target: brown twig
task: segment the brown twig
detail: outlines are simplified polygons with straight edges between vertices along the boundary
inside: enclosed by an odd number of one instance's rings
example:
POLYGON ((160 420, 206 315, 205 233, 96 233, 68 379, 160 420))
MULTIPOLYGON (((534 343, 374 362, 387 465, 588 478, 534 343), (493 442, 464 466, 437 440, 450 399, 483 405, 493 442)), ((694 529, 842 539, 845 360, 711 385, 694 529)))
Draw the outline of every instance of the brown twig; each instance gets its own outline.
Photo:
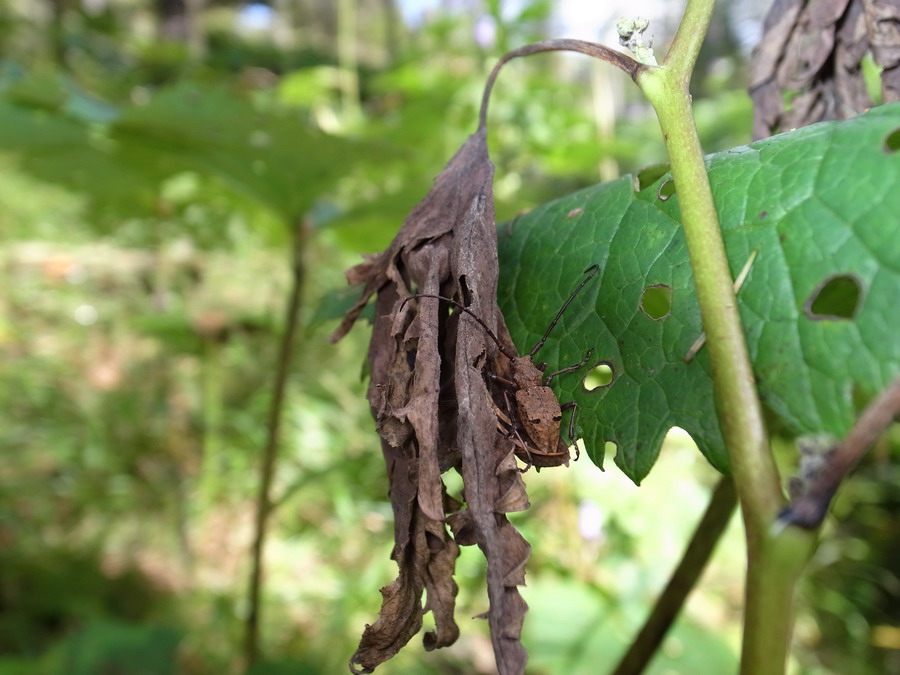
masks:
POLYGON ((479 128, 485 128, 487 121, 487 110, 491 92, 500 70, 506 63, 514 59, 540 53, 555 51, 567 51, 581 53, 607 62, 621 69, 634 79, 638 72, 647 67, 628 55, 600 44, 574 39, 553 39, 529 44, 510 51, 503 55, 494 67, 487 80, 484 90, 479 118, 479 128))
POLYGON ((612 675, 636 675, 644 671, 650 661, 655 655, 666 634, 681 610, 689 594, 696 584, 734 512, 737 502, 736 492, 732 478, 726 476, 721 478, 713 493, 708 506, 693 534, 682 558, 656 602, 645 623, 614 670, 612 675))
POLYGON ((285 325, 279 348, 279 353, 267 426, 267 437, 263 447, 255 514, 250 577, 248 591, 248 612, 245 622, 244 659, 247 670, 259 659, 259 632, 263 567, 263 557, 268 519, 272 512, 271 487, 276 466, 279 432, 287 382, 292 356, 300 309, 305 268, 303 256, 306 239, 306 222, 300 221, 294 235, 292 287, 286 311, 285 325))
POLYGON ((779 523, 783 525, 794 525, 811 530, 819 527, 827 514, 830 503, 838 487, 857 464, 868 449, 884 432, 900 412, 900 376, 897 376, 865 410, 845 439, 826 459, 823 467, 802 493, 780 514, 779 523))

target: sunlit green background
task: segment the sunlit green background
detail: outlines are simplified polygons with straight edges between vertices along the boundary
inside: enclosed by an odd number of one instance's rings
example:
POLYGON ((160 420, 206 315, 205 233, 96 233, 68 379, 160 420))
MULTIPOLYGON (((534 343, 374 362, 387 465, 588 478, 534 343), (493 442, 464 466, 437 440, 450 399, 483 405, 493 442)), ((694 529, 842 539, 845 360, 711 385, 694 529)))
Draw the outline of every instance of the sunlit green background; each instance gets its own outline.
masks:
MULTIPOLYGON (((657 20, 657 45, 666 45, 679 8, 636 2, 577 20, 580 3, 527 1, 275 0, 267 4, 195 0, 6 0, 0 1, 0 589, 0 673, 239 673, 257 476, 290 282, 290 242, 298 228, 307 234, 301 330, 290 380, 274 495, 277 504, 266 553, 261 674, 342 673, 363 628, 377 617, 381 587, 393 579, 391 512, 379 445, 364 397, 365 326, 334 346, 326 340, 343 303, 343 270, 388 243, 409 210, 474 126, 483 80, 496 58, 509 48, 576 28, 608 41, 619 12, 644 12, 657 20)), ((683 434, 673 433, 656 469, 639 489, 611 468, 603 474, 584 458, 570 468, 526 475, 533 508, 513 518, 533 546, 524 596, 531 607, 524 634, 533 674, 605 673, 621 654, 678 557, 717 477, 683 434)), ((490 131, 500 221, 557 195, 664 159, 655 121, 623 75, 577 57, 545 56, 510 65, 500 79, 491 104, 490 131)), ((792 667, 797 673, 900 672, 897 457, 885 446, 844 493, 804 591, 792 667)), ((739 640, 743 559, 737 519, 651 672, 718 673, 734 671, 739 640)), ((738 1, 723 4, 694 84, 698 123, 708 152, 748 141, 751 111, 746 93, 747 47, 762 10, 738 1)), ((459 564, 461 639, 447 650, 425 654, 418 638, 381 671, 391 673, 494 673, 486 622, 470 618, 485 610, 484 563, 478 550, 465 550, 459 564)))

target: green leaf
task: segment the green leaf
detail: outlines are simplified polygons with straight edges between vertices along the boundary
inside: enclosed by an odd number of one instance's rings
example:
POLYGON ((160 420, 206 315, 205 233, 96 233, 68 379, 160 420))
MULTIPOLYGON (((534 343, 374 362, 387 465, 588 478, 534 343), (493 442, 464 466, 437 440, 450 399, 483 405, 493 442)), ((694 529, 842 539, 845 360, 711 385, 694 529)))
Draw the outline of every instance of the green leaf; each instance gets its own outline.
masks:
MULTIPOLYGON (((363 290, 363 284, 357 284, 346 288, 334 289, 324 294, 316 304, 313 312, 307 323, 307 328, 312 328, 329 321, 342 318, 353 308, 363 290)), ((363 311, 360 316, 371 321, 375 317, 374 304, 370 303, 363 311)))
POLYGON ((118 145, 118 154, 127 165, 158 169, 168 175, 188 170, 215 177, 233 189, 276 211, 289 223, 301 217, 326 187, 342 173, 347 152, 353 145, 342 139, 327 136, 308 127, 295 117, 259 113, 247 102, 220 88, 183 84, 158 93, 146 106, 127 108, 111 130, 111 137, 118 145))
POLYGON ((38 179, 72 188, 87 195, 96 202, 107 206, 125 200, 130 202, 133 211, 141 208, 151 210, 153 202, 151 184, 140 174, 116 161, 107 150, 98 144, 88 125, 69 118, 60 113, 31 109, 5 100, 0 102, 0 149, 11 151, 17 155, 23 168, 38 179))
POLYGON ((78 632, 68 637, 61 646, 63 664, 60 671, 76 675, 101 673, 126 672, 136 675, 161 675, 176 672, 176 651, 182 635, 174 629, 164 626, 143 626, 107 621, 96 621, 90 623, 78 632))
MULTIPOLYGON (((370 151, 348 140, 326 135, 308 126, 298 116, 254 109, 250 102, 224 88, 184 83, 161 90, 149 102, 115 109, 89 97, 62 79, 36 78, 15 83, 0 101, 0 149, 15 152, 25 169, 40 179, 74 188, 106 208, 117 206, 122 213, 143 216, 156 214, 162 182, 187 170, 216 180, 233 191, 275 212, 283 222, 294 223, 347 169, 348 157, 360 158, 370 151)), ((380 157, 391 154, 380 148, 380 157)))
MULTIPOLYGON (((900 127, 900 105, 890 105, 845 122, 820 124, 708 157, 709 173, 734 277, 757 249, 758 253, 738 297, 761 398, 783 431, 793 434, 828 433, 842 438, 850 429, 860 404, 880 391, 900 368, 896 304, 900 294, 900 237, 896 236, 900 201, 900 154, 888 140, 900 127)), ((708 358, 703 348, 689 364, 683 360, 702 330, 679 214, 677 193, 660 200, 660 187, 671 188, 669 173, 642 187, 629 176, 547 203, 499 230, 501 271, 500 299, 512 336, 522 351, 533 347, 588 265, 599 264, 602 271, 577 296, 536 359, 549 361, 548 372, 579 362, 587 348, 595 351, 586 369, 554 379, 559 400, 578 402, 578 425, 592 461, 602 467, 606 441, 617 444, 615 462, 637 483, 653 468, 665 432, 674 425, 688 430, 714 467, 727 472, 727 458, 715 411, 708 358), (612 368, 612 383, 587 392, 584 376, 597 363, 612 368)))

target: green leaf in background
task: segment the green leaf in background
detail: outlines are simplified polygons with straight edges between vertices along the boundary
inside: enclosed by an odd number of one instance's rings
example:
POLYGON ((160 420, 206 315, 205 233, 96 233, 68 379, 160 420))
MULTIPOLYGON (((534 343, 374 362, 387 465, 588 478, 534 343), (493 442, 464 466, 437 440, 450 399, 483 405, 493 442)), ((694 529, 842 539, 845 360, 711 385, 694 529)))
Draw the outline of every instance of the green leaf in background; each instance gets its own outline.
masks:
POLYGON ((51 111, 33 108, 8 99, 0 100, 0 149, 14 153, 19 158, 22 168, 41 180, 62 185, 89 194, 94 201, 107 205, 127 201, 133 210, 152 209, 152 185, 129 167, 119 164, 108 152, 97 146, 89 126, 81 121, 69 118, 59 109, 51 111))
POLYGON ((95 675, 99 673, 128 673, 132 675, 166 675, 177 672, 176 650, 181 639, 180 633, 174 629, 162 626, 132 625, 107 621, 95 621, 69 637, 61 647, 62 664, 57 672, 73 675, 95 675))
POLYGON ((188 170, 215 177, 233 189, 274 210, 289 223, 302 217, 317 197, 344 171, 345 153, 360 150, 348 141, 323 134, 308 127, 297 116, 266 114, 256 110, 249 103, 222 88, 187 84, 180 84, 157 93, 147 105, 127 108, 111 130, 110 136, 118 145, 118 154, 127 165, 156 168, 169 175, 188 170))
MULTIPOLYGON (((117 206, 128 215, 146 215, 155 213, 163 181, 187 171, 215 179, 234 192, 269 209, 289 224, 300 218, 346 170, 347 156, 365 157, 367 150, 361 144, 322 133, 306 124, 299 115, 258 110, 248 101, 224 87, 184 82, 158 91, 148 102, 115 108, 89 97, 64 78, 35 78, 22 80, 7 88, 0 100, 0 149, 16 153, 25 169, 41 180, 62 184, 88 195, 95 202, 107 208, 117 206)), ((379 156, 389 154, 381 147, 379 156)))
MULTIPOLYGON (((890 105, 845 122, 820 124, 711 156, 707 164, 734 277, 758 251, 738 298, 761 398, 784 431, 793 434, 829 433, 841 437, 850 429, 860 403, 876 395, 900 369, 897 302, 900 297, 900 153, 892 140, 900 127, 900 105, 890 105)), ((603 269, 575 300, 537 358, 550 362, 549 371, 576 363, 589 347, 595 352, 587 370, 555 379, 560 400, 578 402, 578 424, 593 462, 603 465, 605 442, 616 443, 616 464, 637 483, 652 469, 665 433, 674 425, 688 430, 712 465, 727 472, 727 459, 714 407, 708 358, 703 348, 689 364, 683 360, 702 331, 679 215, 678 200, 668 173, 649 185, 637 187, 631 177, 589 188, 540 207, 499 230, 501 271, 500 303, 519 348, 530 350, 589 265, 598 264, 603 269), (585 374, 595 364, 612 376, 610 383, 585 374)))

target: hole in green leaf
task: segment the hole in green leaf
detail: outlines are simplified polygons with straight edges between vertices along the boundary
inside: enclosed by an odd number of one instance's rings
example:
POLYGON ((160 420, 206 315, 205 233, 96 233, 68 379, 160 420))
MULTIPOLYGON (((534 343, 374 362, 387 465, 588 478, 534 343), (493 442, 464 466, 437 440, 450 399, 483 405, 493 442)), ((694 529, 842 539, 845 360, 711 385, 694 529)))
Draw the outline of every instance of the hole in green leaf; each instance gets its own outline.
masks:
POLYGON ((900 150, 900 127, 892 131, 885 137, 884 144, 885 152, 892 153, 900 150))
POLYGON ((656 321, 662 320, 666 318, 671 314, 672 298, 672 291, 669 286, 662 284, 658 284, 645 289, 641 297, 640 306, 641 311, 650 318, 656 321))
POLYGON ((667 163, 657 163, 646 167, 640 170, 637 175, 637 189, 642 190, 653 184, 670 170, 670 165, 667 163))
POLYGON ((847 274, 838 274, 830 277, 824 281, 813 291, 804 308, 807 317, 813 320, 832 320, 853 319, 859 307, 862 291, 861 281, 855 275, 847 274))
POLYGON ((604 444, 604 460, 614 460, 616 454, 618 449, 617 443, 615 441, 607 440, 604 444))
POLYGON ((586 373, 582 383, 585 390, 589 392, 602 388, 608 387, 614 381, 614 372, 610 363, 602 362, 586 373))
POLYGON ((675 194, 676 190, 674 179, 670 178, 661 183, 661 184, 657 191, 657 196, 660 201, 667 201, 671 196, 675 194))

